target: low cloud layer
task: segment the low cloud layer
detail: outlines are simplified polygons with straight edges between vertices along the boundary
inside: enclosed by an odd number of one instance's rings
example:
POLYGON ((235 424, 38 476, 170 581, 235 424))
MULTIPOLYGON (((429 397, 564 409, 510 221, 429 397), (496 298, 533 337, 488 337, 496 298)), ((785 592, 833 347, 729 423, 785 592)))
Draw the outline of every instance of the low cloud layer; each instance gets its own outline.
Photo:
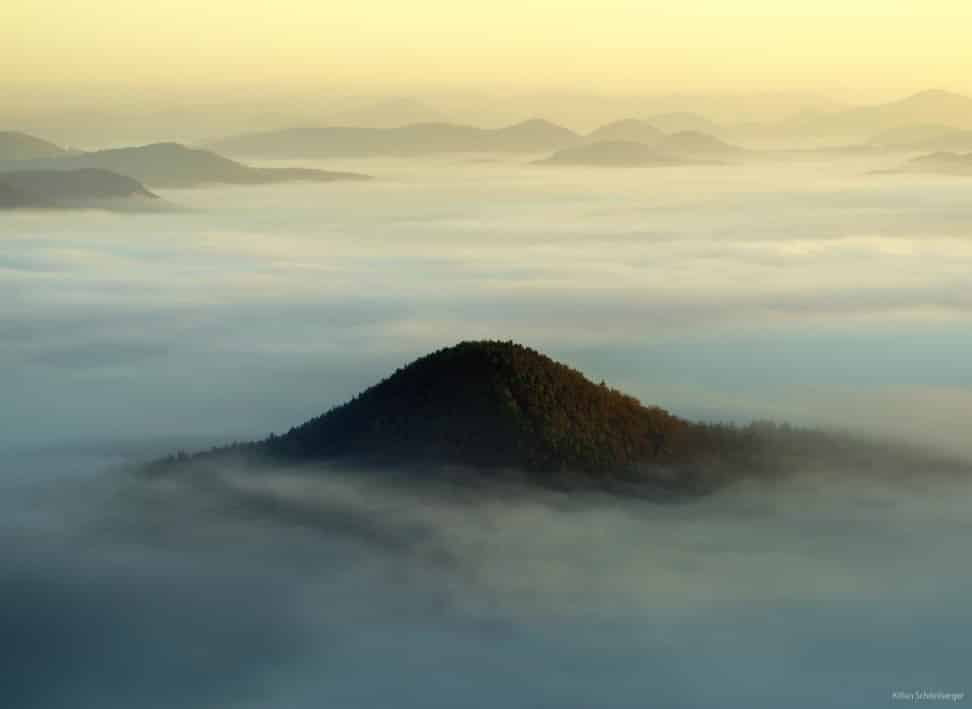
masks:
POLYGON ((701 501, 672 505, 484 486, 428 487, 342 470, 309 476, 279 469, 254 476, 230 468, 173 481, 138 482, 89 460, 88 474, 66 476, 55 460, 33 457, 35 481, 4 494, 5 531, 13 542, 0 557, 5 600, 0 615, 4 666, 11 668, 1 689, 7 706, 355 707, 544 706, 555 707, 717 706, 738 707, 884 706, 895 690, 966 691, 970 622, 964 611, 972 579, 962 562, 968 533, 968 480, 889 485, 848 471, 771 486, 742 485, 701 501), (13 534, 6 512, 33 500, 13 534))
MULTIPOLYGON (((250 436, 287 428, 345 399, 415 356, 465 338, 491 337, 521 340, 679 414, 723 419, 762 416, 855 428, 885 416, 889 396, 907 406, 914 433, 963 448, 964 434, 940 416, 935 391, 948 399, 968 398, 972 380, 957 364, 972 347, 970 338, 972 247, 966 227, 972 217, 967 185, 962 180, 870 174, 880 159, 663 170, 546 169, 510 162, 359 160, 329 167, 365 171, 378 177, 371 183, 173 191, 165 196, 189 208, 181 213, 124 215, 97 212, 9 214, 0 226, 0 383, 11 405, 0 410, 0 448, 55 440, 183 435, 250 436), (838 403, 854 400, 853 415, 838 403)), ((894 424, 880 430, 901 435, 894 424)))
POLYGON ((309 478, 284 469, 249 477, 233 469, 179 481, 134 482, 120 465, 128 461, 287 429, 360 391, 414 357, 464 338, 517 338, 643 399, 690 417, 736 421, 762 417, 883 433, 968 455, 972 297, 969 186, 954 180, 869 175, 869 161, 667 171, 559 171, 502 163, 438 161, 332 165, 376 174, 372 184, 169 192, 188 211, 164 214, 13 214, 0 224, 0 534, 0 668, 0 706, 41 708, 395 707, 886 707, 893 691, 969 691, 969 482, 934 480, 918 469, 908 483, 866 479, 851 469, 765 487, 741 485, 691 504, 663 505, 511 489, 429 489, 342 471, 309 478))

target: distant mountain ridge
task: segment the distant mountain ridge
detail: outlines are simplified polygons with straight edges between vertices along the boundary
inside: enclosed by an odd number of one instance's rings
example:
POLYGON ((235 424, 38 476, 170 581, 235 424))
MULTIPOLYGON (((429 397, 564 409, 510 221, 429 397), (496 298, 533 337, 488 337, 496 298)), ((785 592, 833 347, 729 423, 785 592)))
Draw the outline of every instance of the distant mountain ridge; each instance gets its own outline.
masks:
POLYGON ((686 111, 652 114, 642 118, 627 118, 608 123, 584 135, 545 120, 535 119, 499 129, 485 129, 463 124, 425 121, 389 128, 323 125, 239 135, 214 142, 209 147, 233 154, 283 158, 311 158, 387 156, 412 156, 462 152, 528 153, 557 151, 576 147, 585 142, 613 142, 618 141, 652 143, 664 134, 697 133, 728 141, 795 141, 800 148, 805 140, 841 141, 837 144, 863 142, 887 132, 915 125, 938 125, 947 129, 972 130, 972 98, 950 92, 933 90, 921 92, 898 100, 879 104, 829 110, 803 110, 781 120, 733 125, 717 123, 700 114, 686 111))
POLYGON ((549 151, 580 141, 580 135, 566 128, 541 119, 532 119, 498 129, 488 129, 449 123, 417 123, 396 128, 380 129, 357 127, 306 127, 242 135, 217 141, 209 146, 215 150, 235 154, 283 158, 332 158, 336 157, 401 156, 466 152, 526 153, 549 151))
POLYGON ((959 94, 937 90, 928 90, 890 102, 830 112, 813 111, 800 113, 777 123, 760 125, 751 130, 757 134, 794 138, 814 137, 847 140, 866 140, 890 131, 894 131, 917 125, 935 125, 947 128, 968 130, 972 128, 972 98, 959 94))
MULTIPOLYGON (((111 149, 79 154, 71 154, 53 159, 28 161, 29 169, 58 170, 99 169, 119 173, 154 187, 192 187, 210 184, 249 185, 296 181, 329 182, 339 180, 364 180, 369 178, 359 173, 336 172, 299 168, 263 168, 251 167, 208 151, 189 148, 178 143, 156 143, 142 146, 111 149)), ((7 162, 0 165, 0 172, 24 168, 24 162, 7 162)))
POLYGON ((728 144, 712 136, 694 131, 686 131, 670 135, 665 135, 651 142, 638 142, 626 140, 611 140, 590 142, 579 146, 559 150, 536 164, 614 167, 657 167, 677 165, 722 164, 742 158, 747 154, 746 150, 728 144))
POLYGON ((584 136, 545 120, 534 119, 498 129, 487 129, 451 124, 425 123, 384 130, 349 127, 301 128, 240 136, 215 143, 212 147, 229 152, 283 158, 398 156, 413 156, 468 152, 523 153, 555 151, 545 162, 599 162, 598 153, 611 153, 603 157, 604 164, 669 164, 677 162, 724 160, 741 156, 745 151, 706 133, 688 129, 669 135, 646 121, 627 119, 607 124, 584 136), (628 157, 622 155, 622 146, 628 146, 628 157), (638 148, 637 143, 653 149, 638 148))

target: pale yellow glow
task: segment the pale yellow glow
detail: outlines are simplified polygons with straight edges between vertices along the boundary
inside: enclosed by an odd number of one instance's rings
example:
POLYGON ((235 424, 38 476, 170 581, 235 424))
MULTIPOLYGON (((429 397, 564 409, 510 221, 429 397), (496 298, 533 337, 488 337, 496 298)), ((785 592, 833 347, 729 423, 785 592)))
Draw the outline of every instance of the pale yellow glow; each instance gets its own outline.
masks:
POLYGON ((604 0, 600 2, 508 0, 465 2, 458 0, 4 0, 0 5, 0 83, 10 86, 79 88, 90 85, 124 85, 150 91, 229 89, 258 84, 279 89, 337 86, 374 90, 459 87, 579 89, 605 92, 806 88, 869 92, 932 87, 972 91, 972 0, 604 0))

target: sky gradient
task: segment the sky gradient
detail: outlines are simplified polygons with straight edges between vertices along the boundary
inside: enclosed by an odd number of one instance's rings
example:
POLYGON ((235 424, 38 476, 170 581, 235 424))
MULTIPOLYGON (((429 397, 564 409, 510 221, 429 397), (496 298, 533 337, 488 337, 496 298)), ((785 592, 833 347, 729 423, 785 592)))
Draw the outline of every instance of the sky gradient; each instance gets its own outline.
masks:
POLYGON ((782 3, 772 0, 688 0, 678 3, 649 0, 564 1, 464 3, 442 0, 362 0, 352 3, 282 0, 273 3, 212 0, 204 5, 186 0, 134 3, 119 0, 7 0, 0 9, 0 81, 17 99, 55 105, 59 98, 125 89, 131 98, 199 93, 223 96, 247 91, 302 92, 326 88, 363 92, 405 92, 450 89, 591 91, 609 94, 696 91, 815 90, 875 101, 925 87, 972 93, 972 43, 968 42, 972 5, 965 0, 823 0, 782 3))

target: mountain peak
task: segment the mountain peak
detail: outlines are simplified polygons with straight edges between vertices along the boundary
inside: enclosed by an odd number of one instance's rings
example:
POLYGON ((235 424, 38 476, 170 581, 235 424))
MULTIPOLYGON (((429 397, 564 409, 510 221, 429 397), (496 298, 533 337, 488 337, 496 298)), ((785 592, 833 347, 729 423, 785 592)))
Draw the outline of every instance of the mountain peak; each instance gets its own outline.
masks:
POLYGON ((501 129, 497 132, 506 133, 517 133, 539 135, 550 135, 556 137, 576 137, 575 133, 567 128, 542 118, 532 118, 511 125, 501 129))
POLYGON ((634 398, 588 380, 579 372, 521 344, 496 341, 466 341, 419 358, 345 404, 262 444, 266 453, 290 460, 340 458, 449 462, 480 467, 518 469, 536 473, 566 471, 603 475, 620 472, 661 455, 667 441, 687 424, 658 408, 644 407, 634 398))

